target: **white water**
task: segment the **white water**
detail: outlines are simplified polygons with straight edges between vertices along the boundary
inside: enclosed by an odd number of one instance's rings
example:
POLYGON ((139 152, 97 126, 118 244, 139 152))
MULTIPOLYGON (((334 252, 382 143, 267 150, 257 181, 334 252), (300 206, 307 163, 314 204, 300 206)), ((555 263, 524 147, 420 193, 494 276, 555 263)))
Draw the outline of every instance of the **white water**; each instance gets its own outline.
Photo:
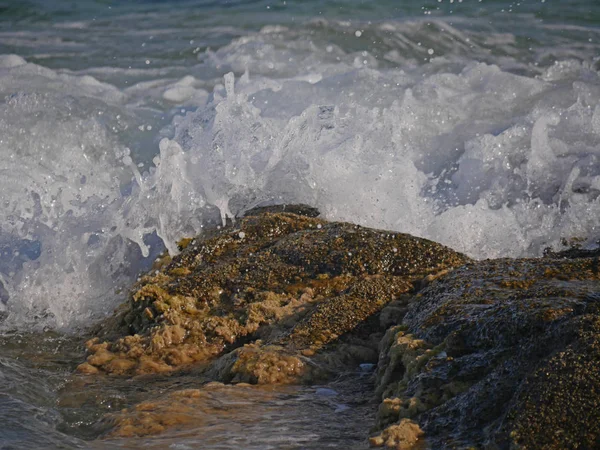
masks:
MULTIPOLYGON (((4 327, 73 329, 109 312, 124 297, 118 291, 129 284, 165 244, 174 253, 179 238, 200 233, 207 220, 240 214, 256 204, 304 202, 318 207, 325 218, 411 233, 438 241, 477 258, 540 255, 546 246, 559 247, 562 238, 582 237, 590 244, 600 237, 600 78, 590 63, 566 58, 545 68, 532 67, 527 77, 510 73, 504 56, 495 65, 425 51, 426 63, 412 64, 406 59, 391 67, 365 51, 347 51, 334 44, 317 45, 282 28, 270 27, 200 56, 203 71, 236 71, 208 82, 193 72, 177 79, 154 71, 153 79, 120 88, 89 75, 111 70, 68 71, 48 69, 12 55, 0 59, 0 164, 0 280, 3 286, 4 327)), ((461 50, 469 38, 456 33, 454 50, 461 50)), ((402 58, 389 50, 384 61, 402 58)))

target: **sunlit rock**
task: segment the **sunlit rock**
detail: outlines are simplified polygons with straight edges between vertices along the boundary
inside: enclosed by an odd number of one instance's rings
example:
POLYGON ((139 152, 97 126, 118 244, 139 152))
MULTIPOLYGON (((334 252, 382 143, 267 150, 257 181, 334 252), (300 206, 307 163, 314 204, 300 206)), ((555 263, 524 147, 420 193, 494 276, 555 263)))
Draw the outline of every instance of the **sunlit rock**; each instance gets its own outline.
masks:
MULTIPOLYGON (((289 383, 309 380, 321 373, 323 364, 316 370, 313 359, 329 359, 322 355, 344 335, 356 329, 391 301, 411 291, 425 278, 466 262, 468 258, 436 243, 404 234, 370 229, 346 223, 327 222, 315 217, 315 210, 295 207, 290 210, 304 215, 270 210, 248 215, 232 225, 191 241, 182 241, 183 252, 171 260, 166 257, 156 263, 163 266, 142 278, 134 288, 129 300, 117 315, 98 329, 98 337, 88 342, 89 357, 78 369, 85 373, 102 372, 118 375, 136 375, 175 370, 226 355, 207 371, 223 381, 259 383, 289 383)), ((360 353, 355 347, 348 352, 360 353)))

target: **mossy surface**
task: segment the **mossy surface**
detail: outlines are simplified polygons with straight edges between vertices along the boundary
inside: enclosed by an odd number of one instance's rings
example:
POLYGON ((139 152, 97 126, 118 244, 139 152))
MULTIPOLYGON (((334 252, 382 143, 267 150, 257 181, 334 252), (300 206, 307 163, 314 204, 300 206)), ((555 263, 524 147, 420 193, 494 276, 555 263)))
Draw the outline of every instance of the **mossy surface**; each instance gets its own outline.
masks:
POLYGON ((224 357, 214 370, 222 379, 266 383, 289 383, 309 380, 314 374, 310 360, 319 356, 323 349, 368 320, 391 301, 410 291, 425 278, 467 262, 468 258, 439 244, 404 234, 370 229, 346 223, 331 223, 318 218, 314 209, 300 205, 287 207, 281 212, 274 207, 252 212, 235 224, 180 243, 181 253, 173 258, 162 257, 153 272, 141 278, 134 288, 128 301, 113 318, 97 329, 97 337, 87 343, 89 357, 78 369, 85 374, 104 373, 127 376, 169 371, 224 357))

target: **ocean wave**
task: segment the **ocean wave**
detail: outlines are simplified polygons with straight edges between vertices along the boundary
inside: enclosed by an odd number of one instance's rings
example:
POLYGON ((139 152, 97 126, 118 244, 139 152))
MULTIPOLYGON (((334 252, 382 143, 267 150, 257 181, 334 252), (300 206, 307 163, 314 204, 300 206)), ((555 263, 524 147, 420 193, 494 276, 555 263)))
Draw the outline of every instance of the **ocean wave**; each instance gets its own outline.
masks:
POLYGON ((175 254, 179 238, 200 233, 209 223, 225 221, 255 205, 306 202, 319 208, 327 219, 352 221, 363 225, 401 231, 436 240, 477 258, 540 255, 546 247, 560 247, 565 240, 576 238, 591 246, 599 237, 597 218, 600 212, 600 81, 593 56, 594 44, 577 38, 551 49, 554 39, 530 52, 521 37, 503 30, 492 33, 480 24, 470 27, 457 20, 426 20, 351 22, 321 19, 298 25, 271 25, 235 38, 219 48, 190 53, 170 66, 148 60, 148 67, 90 66, 68 69, 49 69, 14 55, 0 57, 0 126, 1 184, 0 237, 0 298, 5 327, 74 329, 111 312, 125 288, 165 248, 175 254))

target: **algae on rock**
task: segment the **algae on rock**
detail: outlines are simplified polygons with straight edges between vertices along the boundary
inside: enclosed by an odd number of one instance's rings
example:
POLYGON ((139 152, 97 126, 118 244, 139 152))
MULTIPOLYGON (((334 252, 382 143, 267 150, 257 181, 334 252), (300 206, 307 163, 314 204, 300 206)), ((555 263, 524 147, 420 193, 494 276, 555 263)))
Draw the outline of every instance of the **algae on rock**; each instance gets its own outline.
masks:
MULTIPOLYGON (((263 385, 309 383, 331 376, 332 372, 378 358, 375 393, 381 400, 372 445, 399 449, 434 448, 600 448, 600 281, 598 252, 549 253, 547 258, 474 261, 437 243, 407 235, 321 220, 313 208, 295 207, 253 211, 233 225, 181 242, 182 254, 157 260, 154 272, 140 278, 125 306, 96 330, 97 337, 87 343, 89 355, 78 371, 89 374, 101 373, 129 376, 187 369, 201 372, 202 378, 236 384, 243 392, 247 383, 263 385)), ((196 389, 172 393, 160 401, 147 401, 113 416, 115 434, 150 434, 194 420, 196 404, 209 401, 213 392, 227 392, 227 386, 210 384, 196 389)))
POLYGON ((410 306, 402 327, 391 328, 382 342, 378 372, 378 390, 383 399, 379 413, 379 427, 385 431, 374 441, 382 445, 392 430, 385 428, 409 419, 420 424, 432 448, 463 448, 474 447, 534 449, 596 448, 600 446, 600 282, 597 257, 565 259, 553 254, 554 258, 484 261, 465 265, 425 288, 410 306))
POLYGON ((278 212, 274 208, 249 214, 233 225, 182 243, 183 251, 171 259, 163 258, 157 271, 143 277, 135 286, 128 302, 114 319, 107 321, 98 331, 98 337, 87 343, 89 355, 78 371, 90 374, 100 372, 119 375, 134 375, 170 371, 225 355, 211 370, 220 380, 259 383, 291 383, 309 380, 318 376, 311 361, 328 345, 366 321, 391 301, 408 292, 422 279, 467 262, 468 258, 439 244, 404 234, 370 229, 347 223, 331 223, 315 217, 315 209, 300 206, 278 212))

